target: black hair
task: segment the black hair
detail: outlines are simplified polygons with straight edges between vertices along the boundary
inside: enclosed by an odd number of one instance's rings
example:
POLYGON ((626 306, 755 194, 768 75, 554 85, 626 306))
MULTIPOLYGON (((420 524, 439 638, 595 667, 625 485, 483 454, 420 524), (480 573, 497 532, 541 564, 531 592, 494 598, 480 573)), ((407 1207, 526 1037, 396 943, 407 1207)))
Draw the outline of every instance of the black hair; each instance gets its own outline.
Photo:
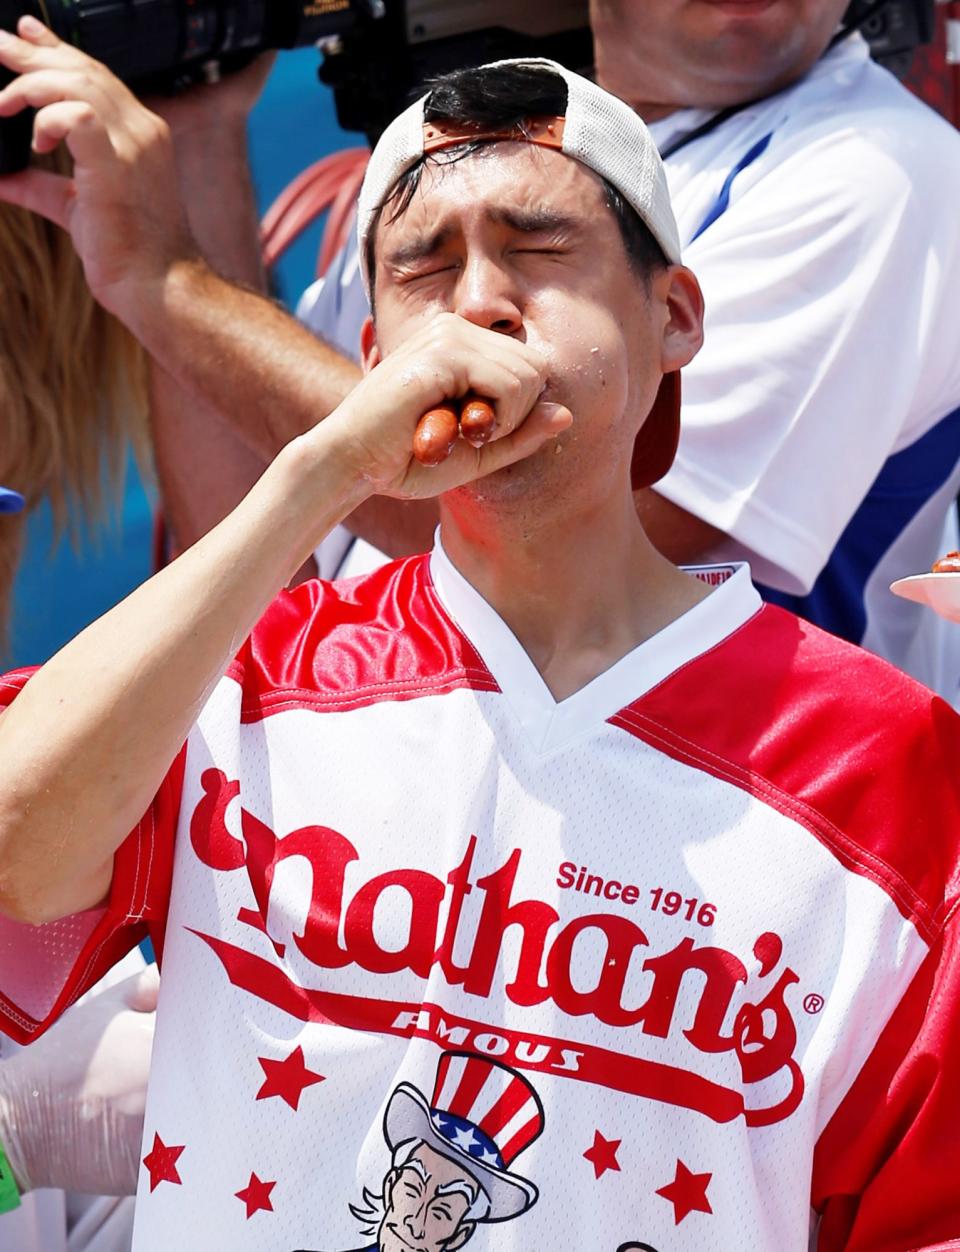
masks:
MULTIPOLYGON (((424 120, 460 127, 476 127, 489 130, 523 129, 526 120, 537 115, 565 115, 567 104, 567 84, 559 74, 544 66, 504 65, 457 70, 434 80, 424 107, 424 120)), ((617 188, 601 176, 607 204, 616 220, 630 265, 646 285, 652 274, 668 266, 667 256, 644 221, 617 188)), ((415 194, 427 162, 448 164, 474 154, 489 141, 477 140, 421 157, 401 175, 383 207, 391 204, 390 222, 405 212, 415 194)), ((379 213, 367 234, 365 258, 373 289, 374 274, 374 242, 379 213)))

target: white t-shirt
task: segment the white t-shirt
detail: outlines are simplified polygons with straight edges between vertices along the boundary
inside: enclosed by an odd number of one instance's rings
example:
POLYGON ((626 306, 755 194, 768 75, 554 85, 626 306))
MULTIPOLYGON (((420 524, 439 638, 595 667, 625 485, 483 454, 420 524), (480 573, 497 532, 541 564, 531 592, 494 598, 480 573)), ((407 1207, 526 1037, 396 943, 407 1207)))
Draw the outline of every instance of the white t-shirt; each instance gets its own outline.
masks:
MULTIPOLYGON (((960 632, 922 607, 891 596, 890 581, 925 569, 957 541, 953 505, 960 477, 960 135, 869 59, 866 43, 858 35, 839 44, 796 86, 744 110, 665 161, 685 259, 700 279, 706 298, 705 345, 685 371, 682 431, 677 463, 656 490, 731 537, 711 559, 748 559, 766 597, 891 660, 953 701, 960 676, 960 632)), ((366 307, 353 243, 322 282, 306 292, 298 314, 317 334, 354 357, 366 307)), ((691 110, 673 115, 650 128, 663 149, 706 117, 691 110)))
MULTIPOLYGON (((904 1252, 958 1238, 960 1003, 955 946, 960 802, 950 769, 960 757, 960 720, 938 699, 878 660, 761 603, 745 569, 708 571, 714 594, 558 704, 505 624, 439 550, 353 581, 306 584, 276 599, 213 694, 150 810, 117 855, 109 909, 65 921, 5 964, 0 1020, 22 1039, 149 924, 163 959, 134 1246, 137 1252, 459 1247, 496 1252, 651 1249, 664 1252, 805 1252, 818 1218, 820 1252, 904 1252)), ((0 681, 8 701, 28 678, 24 673, 0 681)))

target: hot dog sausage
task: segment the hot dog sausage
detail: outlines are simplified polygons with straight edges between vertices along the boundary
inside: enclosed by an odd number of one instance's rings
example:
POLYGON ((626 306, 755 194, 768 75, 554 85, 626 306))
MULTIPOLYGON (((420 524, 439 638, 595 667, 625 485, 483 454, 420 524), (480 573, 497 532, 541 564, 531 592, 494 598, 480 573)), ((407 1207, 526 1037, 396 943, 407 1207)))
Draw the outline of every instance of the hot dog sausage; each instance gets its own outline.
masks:
POLYGON ((491 440, 496 424, 496 414, 494 408, 487 400, 474 396, 468 396, 463 405, 460 416, 460 429, 463 437, 475 447, 479 447, 491 440))
POLYGON ((438 466, 451 452, 456 442, 459 432, 459 416, 456 408, 449 404, 445 404, 428 411, 419 421, 413 438, 413 455, 422 464, 428 466, 438 466))

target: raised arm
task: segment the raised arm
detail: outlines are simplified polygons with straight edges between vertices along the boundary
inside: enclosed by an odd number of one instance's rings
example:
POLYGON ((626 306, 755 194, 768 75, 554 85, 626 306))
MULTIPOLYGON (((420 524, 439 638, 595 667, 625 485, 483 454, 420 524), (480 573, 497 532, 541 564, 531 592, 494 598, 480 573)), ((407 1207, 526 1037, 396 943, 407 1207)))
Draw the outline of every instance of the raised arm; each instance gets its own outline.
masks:
MULTIPOLYGON (((329 414, 359 381, 359 368, 322 343, 306 342, 298 333, 293 353, 277 363, 280 371, 289 370, 281 402, 272 407, 268 421, 255 387, 246 386, 241 395, 231 394, 229 409, 217 407, 209 378, 196 391, 188 390, 158 365, 153 367, 151 392, 154 446, 166 517, 179 547, 187 547, 224 517, 239 501, 282 446, 329 414), (297 380, 304 374, 312 380, 308 399, 297 380)), ((267 288, 260 255, 258 220, 247 154, 247 121, 274 59, 266 56, 215 85, 197 87, 175 99, 151 102, 171 128, 181 196, 192 233, 204 258, 220 276, 263 295, 267 288)), ((253 360, 249 355, 242 367, 247 377, 253 360)), ((232 355, 227 368, 237 368, 232 355)))
MULTIPOLYGON (((370 373, 328 420, 287 445, 235 511, 182 556, 82 633, 37 673, 0 720, 0 912, 35 924, 97 905, 108 892, 115 850, 146 810, 210 691, 267 604, 331 528, 376 491, 403 499, 434 495, 527 456, 571 421, 567 409, 537 401, 547 373, 542 358, 525 344, 443 313, 370 373), (426 469, 411 459, 416 422, 426 409, 473 389, 498 401, 498 437, 479 451, 462 442, 442 466, 426 469)), ((149 324, 152 344, 175 371, 178 343, 190 344, 198 317, 211 325, 219 315, 240 328, 251 301, 254 318, 261 301, 215 279, 194 261, 172 261, 170 279, 145 285, 142 300, 161 310, 149 324)))

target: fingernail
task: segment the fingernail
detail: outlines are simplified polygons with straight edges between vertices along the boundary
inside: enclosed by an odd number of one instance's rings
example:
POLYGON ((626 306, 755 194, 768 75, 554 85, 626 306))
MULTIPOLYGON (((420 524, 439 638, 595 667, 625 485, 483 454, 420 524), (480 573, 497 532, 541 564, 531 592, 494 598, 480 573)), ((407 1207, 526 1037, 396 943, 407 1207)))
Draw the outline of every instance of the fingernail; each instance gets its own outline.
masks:
POLYGON ((547 401, 541 401, 540 406, 549 422, 555 424, 564 428, 572 423, 572 415, 568 409, 563 405, 555 402, 547 401))
POLYGON ((5 30, 0 29, 0 47, 7 46, 10 44, 12 37, 10 33, 5 30))
POLYGON ((19 20, 18 29, 23 33, 35 35, 41 33, 46 29, 42 23, 33 16, 26 15, 19 20))

